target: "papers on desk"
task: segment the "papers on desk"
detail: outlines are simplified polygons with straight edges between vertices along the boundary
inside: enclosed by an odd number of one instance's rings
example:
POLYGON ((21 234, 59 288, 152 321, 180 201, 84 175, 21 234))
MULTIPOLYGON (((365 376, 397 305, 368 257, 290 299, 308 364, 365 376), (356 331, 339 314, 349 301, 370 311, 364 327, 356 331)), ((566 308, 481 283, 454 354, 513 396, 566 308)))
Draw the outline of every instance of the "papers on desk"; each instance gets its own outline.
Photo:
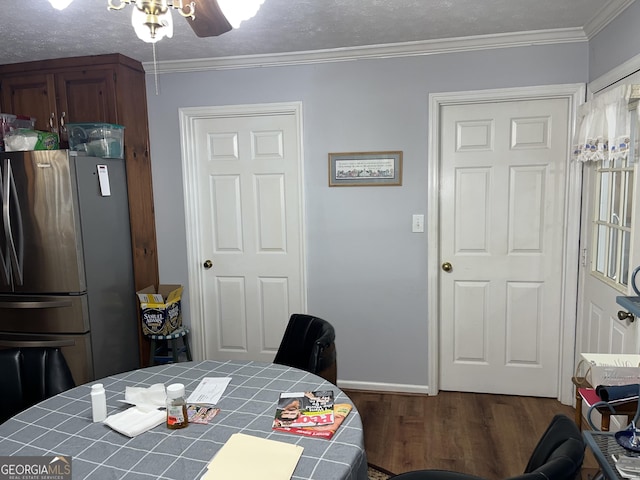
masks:
POLYGON ((200 480, 254 480, 258 478, 262 480, 290 480, 303 451, 303 447, 287 443, 237 433, 232 435, 229 439, 217 453, 208 466, 208 470, 200 480))
POLYGON ((221 397, 231 380, 230 377, 219 378, 209 377, 205 377, 200 382, 192 394, 186 400, 188 404, 215 405, 220 401, 221 397))
POLYGON ((616 455, 612 455, 612 459, 614 460, 616 468, 621 476, 628 479, 635 479, 640 478, 640 457, 632 457, 624 455, 617 457, 616 455))

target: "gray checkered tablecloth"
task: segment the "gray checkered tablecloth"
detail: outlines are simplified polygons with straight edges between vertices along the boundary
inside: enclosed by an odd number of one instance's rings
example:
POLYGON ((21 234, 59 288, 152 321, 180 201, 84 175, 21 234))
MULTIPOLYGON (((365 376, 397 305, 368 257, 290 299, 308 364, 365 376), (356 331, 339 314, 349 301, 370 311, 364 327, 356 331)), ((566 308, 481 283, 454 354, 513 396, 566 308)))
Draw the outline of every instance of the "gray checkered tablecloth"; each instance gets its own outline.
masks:
POLYGON ((139 480, 143 479, 192 480, 200 478, 212 457, 233 434, 238 432, 304 446, 304 451, 291 479, 298 480, 367 480, 367 466, 361 419, 355 406, 331 440, 312 438, 272 431, 271 427, 279 394, 286 391, 334 390, 336 403, 353 403, 341 390, 321 378, 298 369, 274 364, 233 361, 205 361, 172 364, 147 368, 108 377, 92 383, 103 383, 107 394, 108 414, 114 414, 128 406, 122 403, 126 386, 148 386, 158 383, 169 384, 179 382, 185 384, 186 394, 190 395, 203 377, 232 377, 231 381, 218 405, 221 410, 209 425, 191 424, 182 430, 168 430, 164 424, 131 439, 100 423, 92 423, 90 384, 85 384, 41 402, 0 425, 0 456, 32 456, 71 455, 73 479, 109 480, 114 479, 139 480))

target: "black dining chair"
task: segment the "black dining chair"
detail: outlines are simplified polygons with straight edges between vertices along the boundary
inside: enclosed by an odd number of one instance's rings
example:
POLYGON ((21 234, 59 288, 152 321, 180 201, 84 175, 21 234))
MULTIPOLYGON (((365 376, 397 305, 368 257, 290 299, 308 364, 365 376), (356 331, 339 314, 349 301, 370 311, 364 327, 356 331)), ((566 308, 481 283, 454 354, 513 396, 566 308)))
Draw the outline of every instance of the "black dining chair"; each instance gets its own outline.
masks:
POLYGON ((335 331, 332 325, 327 321, 315 316, 303 314, 292 314, 290 318, 273 363, 299 368, 319 376, 334 384, 337 382, 337 368, 335 342, 335 331))
MULTIPOLYGON (((552 420, 536 446, 523 473, 507 480, 575 480, 579 475, 584 458, 585 446, 581 433, 574 421, 565 415, 557 413, 552 420)), ((395 480, 485 480, 480 476, 443 470, 419 470, 390 477, 395 480)))
POLYGON ((67 363, 59 348, 31 347, 24 347, 21 348, 0 349, 0 389, 2 393, 0 397, 0 424, 21 411, 45 399, 74 387, 75 383, 67 363))

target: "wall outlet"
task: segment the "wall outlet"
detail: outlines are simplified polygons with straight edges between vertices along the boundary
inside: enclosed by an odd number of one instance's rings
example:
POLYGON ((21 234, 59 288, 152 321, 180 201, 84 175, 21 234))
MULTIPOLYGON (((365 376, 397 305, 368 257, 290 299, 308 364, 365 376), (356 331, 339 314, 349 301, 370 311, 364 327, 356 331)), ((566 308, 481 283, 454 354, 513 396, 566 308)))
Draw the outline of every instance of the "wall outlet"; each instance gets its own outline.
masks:
POLYGON ((415 233, 419 233, 424 232, 424 215, 422 214, 414 214, 412 217, 412 232, 415 233))

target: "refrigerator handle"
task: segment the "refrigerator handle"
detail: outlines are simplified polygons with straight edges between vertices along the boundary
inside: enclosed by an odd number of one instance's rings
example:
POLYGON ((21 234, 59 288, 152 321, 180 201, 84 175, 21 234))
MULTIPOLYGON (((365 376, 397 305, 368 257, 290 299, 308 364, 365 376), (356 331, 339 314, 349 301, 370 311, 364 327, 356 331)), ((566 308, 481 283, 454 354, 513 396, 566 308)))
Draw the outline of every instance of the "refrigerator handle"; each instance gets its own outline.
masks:
POLYGON ((0 309, 27 309, 52 308, 71 307, 73 302, 69 299, 65 299, 63 300, 54 300, 32 301, 6 301, 0 302, 0 309))
POLYGON ((10 276, 9 263, 8 228, 6 220, 8 217, 9 206, 8 205, 8 191, 9 180, 7 174, 8 159, 3 159, 0 165, 0 206, 2 210, 2 230, 5 232, 0 236, 0 240, 4 237, 6 243, 4 244, 0 243, 0 285, 11 285, 10 276))
POLYGON ((10 159, 5 159, 5 175, 7 178, 4 183, 4 194, 6 200, 3 210, 6 236, 6 240, 8 244, 8 253, 10 257, 10 266, 15 284, 18 285, 23 285, 24 240, 22 219, 22 215, 15 182, 11 168, 10 159), (15 220, 15 231, 12 227, 12 220, 15 220), (11 216, 13 209, 15 209, 15 216, 11 216))
POLYGON ((75 346, 76 342, 72 339, 68 339, 66 340, 0 340, 0 347, 16 348, 35 347, 60 347, 75 346))

